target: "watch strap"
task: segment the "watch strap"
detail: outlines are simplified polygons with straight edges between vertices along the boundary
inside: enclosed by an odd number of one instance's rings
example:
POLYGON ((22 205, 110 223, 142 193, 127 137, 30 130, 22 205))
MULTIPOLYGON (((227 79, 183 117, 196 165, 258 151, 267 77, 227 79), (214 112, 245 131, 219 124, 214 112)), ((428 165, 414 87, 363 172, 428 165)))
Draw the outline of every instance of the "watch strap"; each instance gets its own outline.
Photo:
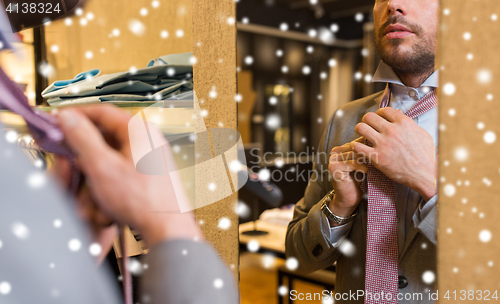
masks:
POLYGON ((335 214, 331 211, 328 205, 332 200, 335 194, 334 190, 331 190, 322 200, 322 205, 321 209, 322 211, 326 216, 329 220, 340 225, 343 225, 348 223, 352 221, 356 218, 357 214, 358 213, 355 213, 347 217, 342 217, 335 214))

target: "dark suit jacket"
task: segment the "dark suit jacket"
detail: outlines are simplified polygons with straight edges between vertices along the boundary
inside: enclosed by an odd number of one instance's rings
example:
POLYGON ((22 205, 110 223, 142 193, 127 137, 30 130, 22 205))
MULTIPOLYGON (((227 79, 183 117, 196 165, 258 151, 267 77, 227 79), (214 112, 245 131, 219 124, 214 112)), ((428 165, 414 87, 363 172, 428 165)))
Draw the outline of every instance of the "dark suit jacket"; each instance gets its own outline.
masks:
MULTIPOLYGON (((312 175, 304 196, 296 205, 293 219, 288 227, 286 242, 286 253, 288 257, 296 257, 299 262, 298 271, 304 273, 310 272, 325 268, 337 261, 336 293, 356 293, 365 289, 366 236, 367 226, 367 198, 362 199, 358 208, 358 214, 346 238, 354 245, 355 253, 350 256, 343 255, 322 232, 322 216, 320 200, 333 188, 328 169, 328 156, 333 147, 342 145, 359 137, 353 129, 367 112, 375 112, 378 108, 383 91, 375 94, 349 103, 341 107, 333 116, 320 141, 318 151, 326 154, 318 153, 316 158, 312 175)), ((429 293, 434 291, 433 284, 425 284, 422 278, 424 272, 431 271, 435 274, 436 266, 436 231, 437 207, 434 207, 431 211, 423 220, 413 223, 407 232, 402 252, 399 253, 399 275, 407 280, 408 284, 405 288, 399 289, 400 297, 411 296, 413 300, 398 301, 402 303, 433 303, 429 298, 429 293)), ((336 303, 364 303, 364 298, 358 298, 357 301, 336 301, 336 303)))

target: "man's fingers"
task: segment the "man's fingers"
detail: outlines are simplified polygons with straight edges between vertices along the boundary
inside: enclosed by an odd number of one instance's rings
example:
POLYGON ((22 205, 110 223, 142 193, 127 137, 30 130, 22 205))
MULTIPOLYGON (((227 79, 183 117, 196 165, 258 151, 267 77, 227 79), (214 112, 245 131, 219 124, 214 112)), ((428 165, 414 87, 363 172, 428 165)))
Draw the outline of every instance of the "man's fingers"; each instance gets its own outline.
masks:
POLYGON ((344 161, 355 160, 361 163, 363 163, 365 160, 364 156, 352 151, 348 152, 335 154, 332 154, 330 158, 330 162, 340 162, 344 161))
POLYGON ((389 125, 390 124, 387 120, 380 116, 375 113, 367 113, 367 114, 363 116, 362 121, 363 122, 367 124, 380 133, 383 133, 389 125))
POLYGON ((381 117, 392 123, 396 122, 402 118, 407 117, 399 110, 395 110, 394 108, 390 107, 384 107, 376 111, 376 115, 377 114, 381 117))
POLYGON ((354 150, 359 156, 364 158, 364 159, 369 161, 373 163, 377 163, 378 161, 377 153, 373 147, 369 147, 363 143, 359 143, 359 142, 354 144, 354 150))
POLYGON ((343 153, 353 151, 353 143, 356 142, 360 142, 364 143, 365 139, 362 137, 360 137, 355 140, 351 142, 345 143, 344 145, 335 147, 331 150, 331 154, 339 153, 343 153))
POLYGON ((129 154, 129 141, 128 126, 129 122, 132 117, 130 114, 112 105, 101 104, 101 105, 84 106, 76 108, 91 120, 94 125, 96 125, 103 135, 106 140, 113 148, 118 149, 123 153, 129 154))
POLYGON ((350 142, 341 146, 337 146, 335 147, 331 150, 331 154, 338 154, 347 152, 352 151, 352 148, 350 142))
POLYGON ((339 162, 332 164, 330 164, 329 169, 332 173, 336 171, 340 172, 344 172, 348 173, 353 172, 361 172, 366 173, 367 169, 366 164, 360 163, 355 160, 352 160, 340 163, 339 162))
POLYGON ((379 138, 382 135, 369 125, 365 123, 361 122, 363 123, 358 123, 355 128, 355 132, 361 136, 367 139, 371 142, 376 146, 379 138))
POLYGON ((60 124, 66 136, 66 140, 69 145, 76 153, 82 170, 87 173, 91 168, 102 165, 102 160, 106 160, 114 151, 110 148, 95 125, 84 115, 75 109, 65 109, 58 112, 58 116, 60 120, 60 124))
POLYGON ((132 116, 128 113, 122 110, 115 106, 111 105, 104 105, 98 105, 78 107, 77 109, 91 120, 94 124, 98 126, 101 131, 109 132, 115 134, 125 141, 128 141, 128 124, 132 116))

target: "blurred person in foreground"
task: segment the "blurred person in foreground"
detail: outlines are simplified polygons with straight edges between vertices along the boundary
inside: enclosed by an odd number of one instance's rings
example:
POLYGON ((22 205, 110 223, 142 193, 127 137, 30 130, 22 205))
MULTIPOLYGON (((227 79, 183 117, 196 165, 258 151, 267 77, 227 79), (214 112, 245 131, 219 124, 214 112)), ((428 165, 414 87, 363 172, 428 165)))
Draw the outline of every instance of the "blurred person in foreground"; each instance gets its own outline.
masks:
POLYGON ((297 203, 293 220, 288 227, 286 243, 287 256, 297 258, 299 262, 298 272, 310 272, 330 266, 336 262, 336 303, 433 303, 429 293, 433 293, 436 267, 437 173, 437 101, 438 73, 434 66, 438 25, 439 0, 376 0, 373 8, 376 47, 382 59, 372 81, 387 83, 386 90, 347 104, 336 111, 320 141, 315 166, 303 199, 297 203))
MULTIPOLYGON (((66 195, 66 191, 46 174, 36 171, 15 145, 6 141, 4 135, 0 139, 0 207, 0 303, 121 303, 120 295, 110 271, 97 266, 96 257, 108 251, 116 234, 116 225, 109 226, 110 222, 127 225, 139 231, 150 250, 144 261, 145 270, 141 278, 140 303, 200 303, 235 304, 238 300, 234 278, 212 247, 206 243, 192 213, 179 213, 178 202, 169 176, 151 176, 138 173, 133 165, 128 134, 128 123, 131 116, 115 107, 104 105, 59 110, 58 115, 68 145, 76 153, 78 166, 86 178, 86 184, 79 196, 75 208, 75 199, 66 195), (92 228, 80 221, 77 213, 90 221, 92 228)), ((58 176, 69 177, 67 162, 58 163, 58 176)), ((166 148, 167 163, 173 163, 173 158, 169 148, 166 148)))

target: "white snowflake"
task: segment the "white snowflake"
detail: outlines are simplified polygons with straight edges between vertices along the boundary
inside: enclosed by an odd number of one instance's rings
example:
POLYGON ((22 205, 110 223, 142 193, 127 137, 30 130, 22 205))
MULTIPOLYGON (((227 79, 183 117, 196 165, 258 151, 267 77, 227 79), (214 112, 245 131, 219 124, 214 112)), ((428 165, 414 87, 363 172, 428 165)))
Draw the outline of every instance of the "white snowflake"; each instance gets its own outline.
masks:
POLYGON ((425 284, 432 284, 435 280, 435 273, 429 270, 427 271, 425 271, 422 276, 422 279, 425 284))
POLYGON ((60 228, 62 225, 62 221, 59 219, 55 219, 53 223, 54 227, 56 228, 60 228))
POLYGON ((496 140, 496 135, 493 131, 489 131, 484 134, 483 139, 487 144, 491 144, 495 142, 496 140))
POLYGON ((254 61, 252 56, 246 56, 244 60, 245 62, 245 64, 250 65, 252 65, 254 61))
POLYGON ((288 288, 285 286, 283 285, 278 288, 278 292, 280 296, 285 296, 288 292, 288 288))
POLYGON ((100 244, 96 243, 94 243, 89 246, 89 253, 93 256, 97 256, 102 253, 102 248, 100 244))
POLYGON ((264 268, 269 268, 273 266, 276 262, 276 258, 273 256, 269 254, 264 254, 262 257, 262 264, 264 268))
POLYGON ((19 137, 17 132, 14 130, 10 130, 5 133, 5 138, 7 142, 11 143, 15 143, 19 137))
POLYGON ((455 195, 456 191, 456 189, 454 185, 452 184, 448 184, 444 186, 444 191, 445 195, 450 197, 455 195))
POLYGON ((216 289, 221 289, 224 285, 224 283, 222 279, 218 278, 216 279, 215 279, 213 284, 216 289))
POLYGON ((481 84, 488 84, 491 82, 492 78, 492 72, 487 69, 482 69, 478 71, 476 75, 476 80, 481 84))
POLYGON ((129 30, 135 35, 140 36, 144 35, 146 31, 146 26, 140 21, 136 19, 131 19, 130 21, 129 19, 128 26, 129 30))
POLYGON ((469 156, 469 152, 468 152, 467 148, 463 147, 458 147, 460 148, 456 148, 454 152, 455 159, 459 161, 463 161, 467 160, 468 156, 469 156))
POLYGON ((293 257, 291 257, 286 260, 286 266, 289 270, 293 271, 297 269, 299 265, 299 263, 297 259, 293 257))
POLYGON ((235 211, 235 212, 239 217, 246 218, 250 215, 250 209, 247 204, 242 201, 240 201, 236 204, 235 211))
POLYGON ((275 96, 271 96, 269 99, 269 104, 275 106, 273 105, 277 105, 278 101, 278 98, 275 96))
POLYGON ((259 242, 255 240, 250 240, 252 241, 249 241, 247 245, 247 249, 251 252, 257 252, 259 250, 260 246, 259 242))
POLYGON ((482 179, 482 181, 485 185, 490 186, 492 185, 491 179, 490 181, 489 179, 485 177, 485 178, 482 179))
POLYGON ((311 68, 310 67, 306 65, 306 67, 305 65, 302 69, 302 73, 306 75, 309 75, 311 71, 311 68))
POLYGON ((345 256, 350 257, 354 256, 354 255, 356 252, 356 248, 352 242, 347 239, 344 239, 338 248, 340 252, 344 254, 345 256))
POLYGON ((75 238, 69 241, 68 246, 71 251, 76 252, 80 250, 81 248, 81 241, 75 238))
POLYGON ((141 275, 144 269, 142 266, 141 262, 138 259, 134 258, 129 258, 127 265, 127 267, 132 274, 135 275, 141 275))
POLYGON ((280 116, 275 114, 272 114, 268 116, 266 120, 266 125, 269 129, 274 130, 278 129, 281 125, 281 118, 280 116))
POLYGON ((20 222, 16 222, 12 224, 11 229, 13 234, 20 239, 23 240, 27 239, 30 235, 30 231, 26 225, 20 222))
POLYGON ((260 170, 259 169, 258 176, 259 180, 264 181, 269 181, 271 177, 271 173, 269 169, 264 168, 260 170))
POLYGON ((329 59, 328 64, 330 67, 334 67, 338 64, 337 63, 336 59, 329 59))
POLYGON ((456 88, 454 84, 452 83, 446 83, 443 88, 443 92, 447 95, 452 95, 456 92, 456 88))
POLYGON ((5 295, 6 295, 10 293, 12 288, 10 283, 5 281, 1 282, 0 283, 0 294, 5 295))
POLYGON ((230 228, 231 226, 231 221, 230 219, 226 217, 222 217, 218 222, 218 228, 224 230, 226 230, 230 228))
POLYGON ((485 229, 480 231, 479 236, 480 241, 486 243, 490 241, 492 237, 492 233, 489 230, 485 229))

